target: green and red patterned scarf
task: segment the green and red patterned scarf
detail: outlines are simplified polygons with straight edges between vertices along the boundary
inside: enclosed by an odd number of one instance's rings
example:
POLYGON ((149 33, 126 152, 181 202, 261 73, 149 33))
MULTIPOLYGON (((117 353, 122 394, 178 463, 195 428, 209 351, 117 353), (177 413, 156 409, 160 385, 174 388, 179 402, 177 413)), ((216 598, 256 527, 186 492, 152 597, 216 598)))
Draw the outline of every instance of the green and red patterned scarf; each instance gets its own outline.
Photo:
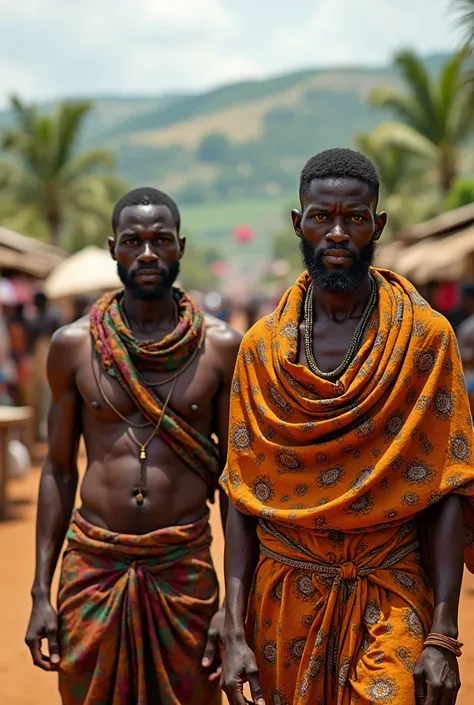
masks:
MULTIPOLYGON (((134 364, 134 360, 142 360, 149 369, 161 372, 172 372, 184 365, 200 344, 204 333, 204 320, 202 312, 188 295, 178 288, 173 288, 173 295, 177 305, 179 314, 177 327, 159 342, 140 341, 133 337, 121 314, 120 304, 123 294, 121 290, 105 294, 94 305, 90 314, 90 326, 94 349, 98 357, 103 370, 118 381, 140 411, 153 424, 157 423, 164 403, 151 389, 145 385, 134 364)), ((219 473, 218 452, 214 442, 196 430, 168 408, 160 426, 159 435, 188 466, 205 480, 211 493, 216 488, 219 473)))

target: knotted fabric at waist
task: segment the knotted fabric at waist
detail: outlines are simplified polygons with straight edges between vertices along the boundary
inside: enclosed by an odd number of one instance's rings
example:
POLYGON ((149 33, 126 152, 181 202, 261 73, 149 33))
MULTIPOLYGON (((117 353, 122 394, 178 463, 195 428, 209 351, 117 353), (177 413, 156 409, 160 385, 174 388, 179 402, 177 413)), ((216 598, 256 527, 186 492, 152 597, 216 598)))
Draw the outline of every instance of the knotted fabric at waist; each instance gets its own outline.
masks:
MULTIPOLYGON (((294 535, 296 531, 292 531, 293 537, 283 533, 270 522, 260 519, 260 551, 264 556, 289 567, 332 578, 339 578, 343 580, 354 580, 365 577, 376 571, 390 569, 419 548, 419 543, 414 527, 408 524, 401 527, 369 550, 360 552, 349 559, 347 555, 334 562, 328 562, 321 559, 330 553, 333 559, 337 552, 326 550, 316 553, 309 548, 304 542, 294 535), (271 544, 273 548, 268 547, 267 543, 271 544), (275 550, 275 544, 280 550, 275 550)), ((323 543, 328 543, 328 538, 320 539, 323 543)), ((358 546, 364 548, 362 541, 358 546)), ((308 533, 303 530, 303 535, 308 533)))

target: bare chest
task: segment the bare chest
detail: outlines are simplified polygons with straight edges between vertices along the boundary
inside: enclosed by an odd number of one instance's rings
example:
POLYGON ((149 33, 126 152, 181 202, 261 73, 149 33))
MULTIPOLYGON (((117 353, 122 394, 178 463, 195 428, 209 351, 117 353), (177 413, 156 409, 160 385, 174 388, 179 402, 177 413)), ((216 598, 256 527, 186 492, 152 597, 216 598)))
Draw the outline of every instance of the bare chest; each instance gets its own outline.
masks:
MULTIPOLYGON (((143 367, 138 367, 132 371, 134 383, 144 387, 148 393, 155 397, 159 406, 167 399, 169 407, 185 420, 192 424, 208 418, 212 411, 213 399, 219 388, 219 374, 212 362, 212 356, 204 345, 202 350, 190 366, 179 374, 171 371, 164 374, 158 374, 143 367)), ((138 423, 143 420, 132 395, 123 388, 119 381, 101 369, 98 359, 88 350, 84 355, 77 373, 76 384, 87 412, 97 421, 105 424, 117 422, 120 417, 138 423)))
MULTIPOLYGON (((349 350, 353 341, 355 332, 359 323, 359 319, 349 319, 342 323, 337 323, 330 321, 316 322, 313 327, 313 354, 319 369, 323 372, 333 371, 341 364, 349 350)), ((299 363, 308 366, 305 349, 304 323, 300 327, 299 363)))

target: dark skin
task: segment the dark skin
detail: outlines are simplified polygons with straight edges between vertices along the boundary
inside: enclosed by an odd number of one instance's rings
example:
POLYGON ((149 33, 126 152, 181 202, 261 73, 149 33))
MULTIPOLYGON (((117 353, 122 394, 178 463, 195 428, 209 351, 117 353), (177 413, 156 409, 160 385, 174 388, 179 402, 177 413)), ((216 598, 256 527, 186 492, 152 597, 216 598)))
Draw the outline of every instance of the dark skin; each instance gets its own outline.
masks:
MULTIPOLYGON (((208 490, 203 480, 178 458, 158 435, 147 445, 147 488, 143 505, 137 506, 134 490, 140 474, 139 449, 130 434, 130 427, 109 407, 95 380, 93 364, 106 397, 123 416, 137 424, 145 421, 121 386, 100 370, 92 355, 89 321, 87 316, 61 329, 54 336, 49 350, 48 375, 52 397, 49 419, 49 447, 40 482, 36 546, 36 571, 32 589, 33 607, 26 638, 35 665, 47 671, 57 670, 60 658, 57 635, 57 616, 51 604, 51 582, 74 505, 78 484, 77 455, 80 436, 84 439, 87 455, 87 469, 80 491, 81 515, 91 523, 114 532, 144 534, 161 528, 195 522, 205 515, 208 490), (50 658, 41 652, 41 641, 48 639, 50 658)), ((222 467, 226 461, 230 386, 241 336, 226 324, 212 317, 206 317, 206 339, 195 360, 177 380, 169 405, 178 415, 206 436, 217 435, 222 467)), ((163 275, 151 269, 156 265, 166 272, 184 254, 185 240, 179 236, 170 210, 164 206, 136 206, 123 208, 110 249, 112 256, 130 274, 140 271, 135 280, 145 292, 155 289, 163 275)), ((170 288, 160 300, 144 300, 125 289, 124 309, 133 334, 138 339, 159 341, 174 329, 176 316, 170 288)), ((211 668, 210 681, 220 676, 220 648, 224 617, 223 608, 212 619, 202 665, 211 668)), ((148 428, 133 428, 136 438, 143 444, 152 431, 148 428)), ((161 381, 162 376, 140 367, 140 371, 148 382, 161 381)), ((224 493, 220 492, 221 517, 225 526, 228 503, 224 493)), ((165 399, 171 387, 170 383, 154 389, 165 399)))
MULTIPOLYGON (((349 270, 352 263, 350 254, 359 253, 372 241, 380 238, 387 220, 386 213, 376 213, 377 199, 366 184, 352 179, 313 180, 309 190, 302 198, 302 209, 291 213, 296 235, 324 252, 323 262, 326 270, 349 270), (334 250, 337 246, 346 248, 347 254, 334 250)), ((225 557, 226 592, 225 655, 221 682, 231 705, 244 705, 243 684, 249 682, 253 700, 258 705, 265 705, 264 695, 260 686, 256 658, 245 639, 245 615, 252 582, 259 556, 255 519, 241 514, 232 505, 229 510, 226 534, 225 557)), ((435 602, 435 612, 431 631, 457 638, 458 608, 463 569, 463 526, 461 502, 457 496, 451 496, 439 502, 421 522, 425 523, 427 540, 423 542, 423 560, 429 567, 435 602)), ((370 281, 367 273, 354 291, 333 293, 315 289, 313 303, 313 352, 321 371, 333 371, 343 360, 370 294, 370 281)), ((422 653, 415 670, 416 705, 454 705, 460 682, 457 659, 445 650, 429 646, 422 653)), ((304 329, 301 325, 299 363, 307 366, 303 343, 304 329)))

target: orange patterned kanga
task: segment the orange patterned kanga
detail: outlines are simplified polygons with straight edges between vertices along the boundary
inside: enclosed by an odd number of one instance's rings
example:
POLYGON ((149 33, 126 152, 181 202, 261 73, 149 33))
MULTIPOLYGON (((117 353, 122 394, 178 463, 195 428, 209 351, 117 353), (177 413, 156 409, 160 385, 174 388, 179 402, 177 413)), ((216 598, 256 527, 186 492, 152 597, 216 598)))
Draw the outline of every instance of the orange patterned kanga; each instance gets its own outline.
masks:
POLYGON ((474 511, 473 426, 456 339, 447 321, 430 307, 407 280, 386 270, 370 269, 378 289, 378 301, 361 346, 349 369, 334 383, 318 377, 298 361, 299 329, 309 277, 305 272, 287 292, 274 313, 258 322, 244 337, 233 382, 228 463, 220 482, 239 511, 259 518, 261 553, 248 605, 247 621, 248 641, 256 655, 266 705, 414 705, 413 670, 430 627, 433 611, 432 595, 419 556, 417 515, 449 493, 460 493, 465 499, 465 555, 468 568, 474 570, 474 511))

